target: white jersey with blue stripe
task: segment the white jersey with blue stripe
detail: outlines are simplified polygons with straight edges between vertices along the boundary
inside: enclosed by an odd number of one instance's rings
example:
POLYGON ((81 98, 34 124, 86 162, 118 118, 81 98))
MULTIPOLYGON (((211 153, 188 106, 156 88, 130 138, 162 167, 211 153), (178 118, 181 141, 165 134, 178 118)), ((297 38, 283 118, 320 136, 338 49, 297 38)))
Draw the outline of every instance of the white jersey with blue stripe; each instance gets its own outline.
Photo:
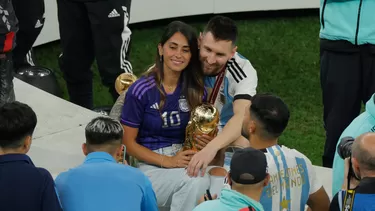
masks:
MULTIPOLYGON (((214 104, 220 111, 220 129, 224 127, 225 125, 233 115, 233 107, 232 103, 237 99, 249 99, 256 94, 257 83, 258 83, 257 73, 248 59, 236 52, 234 56, 227 62, 226 67, 225 77, 219 92, 216 100, 214 104)), ((217 76, 213 77, 205 77, 205 86, 208 88, 212 88, 214 87, 217 76)))
POLYGON ((267 148, 265 153, 267 158, 268 168, 268 172, 270 176, 269 184, 265 187, 260 201, 264 208, 264 210, 271 211, 304 211, 306 203, 307 203, 309 196, 319 190, 322 186, 322 182, 318 179, 312 164, 310 160, 304 155, 296 150, 287 148, 288 147, 276 145, 272 147, 267 148))

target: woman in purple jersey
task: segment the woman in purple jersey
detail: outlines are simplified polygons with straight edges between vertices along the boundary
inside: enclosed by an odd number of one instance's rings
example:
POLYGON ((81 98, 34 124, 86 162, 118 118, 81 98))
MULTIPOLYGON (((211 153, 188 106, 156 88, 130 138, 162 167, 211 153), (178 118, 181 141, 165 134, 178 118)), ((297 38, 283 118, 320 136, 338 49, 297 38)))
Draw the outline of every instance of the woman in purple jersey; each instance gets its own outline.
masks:
POLYGON ((185 134, 185 129, 189 120, 191 110, 206 100, 206 92, 203 81, 203 72, 201 68, 196 33, 190 26, 182 22, 174 21, 168 25, 158 45, 155 65, 133 84, 129 88, 126 95, 121 117, 121 122, 124 127, 124 143, 127 147, 127 153, 139 161, 138 166, 151 180, 160 208, 168 208, 172 211, 191 211, 196 205, 198 199, 209 187, 210 182, 207 173, 205 177, 190 178, 187 174, 185 169, 195 151, 182 151, 185 134))

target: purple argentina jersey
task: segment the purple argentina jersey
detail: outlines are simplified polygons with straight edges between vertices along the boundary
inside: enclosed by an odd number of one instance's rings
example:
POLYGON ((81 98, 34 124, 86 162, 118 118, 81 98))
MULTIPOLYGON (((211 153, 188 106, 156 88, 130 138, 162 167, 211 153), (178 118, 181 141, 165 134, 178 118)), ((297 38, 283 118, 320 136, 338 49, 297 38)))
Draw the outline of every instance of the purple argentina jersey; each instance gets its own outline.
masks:
POLYGON ((173 144, 182 144, 184 141, 186 127, 190 117, 190 111, 185 97, 181 95, 181 82, 177 87, 174 93, 166 95, 166 99, 162 111, 159 112, 160 94, 155 82, 154 77, 142 77, 130 86, 127 92, 124 103, 121 116, 121 123, 130 127, 137 128, 139 129, 137 139, 138 143, 152 150, 170 146, 173 144))

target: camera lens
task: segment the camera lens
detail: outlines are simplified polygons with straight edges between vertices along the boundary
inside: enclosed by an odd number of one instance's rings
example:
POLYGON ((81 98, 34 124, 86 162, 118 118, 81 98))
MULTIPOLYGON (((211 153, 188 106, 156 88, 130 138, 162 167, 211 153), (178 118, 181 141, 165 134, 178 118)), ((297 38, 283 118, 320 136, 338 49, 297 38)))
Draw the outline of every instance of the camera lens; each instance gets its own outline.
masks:
POLYGON ((352 149, 352 145, 354 141, 354 138, 352 137, 345 137, 341 139, 337 149, 338 151, 339 156, 343 159, 347 158, 351 156, 352 149))

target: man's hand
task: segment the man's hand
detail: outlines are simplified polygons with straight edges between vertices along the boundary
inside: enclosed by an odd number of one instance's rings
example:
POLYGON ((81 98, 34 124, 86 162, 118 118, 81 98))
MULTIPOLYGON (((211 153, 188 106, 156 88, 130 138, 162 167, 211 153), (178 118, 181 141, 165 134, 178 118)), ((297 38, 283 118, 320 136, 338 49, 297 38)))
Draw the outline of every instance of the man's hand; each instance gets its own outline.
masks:
POLYGON ((197 177, 200 170, 201 170, 201 176, 204 176, 207 166, 209 165, 216 155, 218 150, 217 150, 214 148, 208 147, 206 147, 204 148, 193 156, 188 165, 187 172, 190 177, 197 177))
POLYGON ((202 134, 203 135, 198 135, 194 136, 194 138, 196 142, 196 146, 198 150, 202 150, 214 137, 212 137, 208 135, 202 134))

